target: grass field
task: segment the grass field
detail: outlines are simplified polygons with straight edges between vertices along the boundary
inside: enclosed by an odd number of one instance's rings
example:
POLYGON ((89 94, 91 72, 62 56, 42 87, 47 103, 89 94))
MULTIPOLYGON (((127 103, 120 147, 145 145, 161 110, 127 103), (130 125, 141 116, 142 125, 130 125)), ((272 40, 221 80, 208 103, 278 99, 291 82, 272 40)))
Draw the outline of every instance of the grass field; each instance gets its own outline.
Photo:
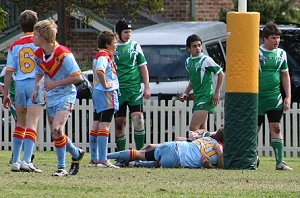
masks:
MULTIPOLYGON (((0 197, 32 197, 36 198, 41 197, 93 197, 282 197, 300 197, 300 158, 286 158, 285 160, 290 166, 294 168, 294 171, 275 171, 274 159, 261 157, 261 163, 259 169, 255 171, 245 170, 220 170, 198 169, 162 169, 128 168, 116 169, 86 168, 89 160, 89 154, 86 154, 82 162, 80 172, 75 176, 70 176, 62 178, 50 176, 56 169, 56 157, 54 152, 36 152, 35 164, 44 171, 40 174, 20 172, 16 173, 10 171, 10 167, 8 163, 11 153, 8 151, 0 151, 0 197)), ((70 164, 70 155, 67 161, 70 164)))

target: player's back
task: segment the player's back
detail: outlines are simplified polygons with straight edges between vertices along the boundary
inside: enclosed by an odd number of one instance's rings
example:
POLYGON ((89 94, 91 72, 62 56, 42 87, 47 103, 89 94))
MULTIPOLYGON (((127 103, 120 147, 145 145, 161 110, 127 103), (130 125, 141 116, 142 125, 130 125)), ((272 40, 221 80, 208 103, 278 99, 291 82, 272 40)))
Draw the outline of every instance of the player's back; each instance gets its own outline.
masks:
POLYGON ((35 78, 35 69, 34 53, 35 51, 38 47, 34 45, 33 40, 33 33, 27 33, 18 40, 11 44, 9 50, 8 54, 7 65, 6 63, 7 70, 15 72, 15 80, 22 80, 30 78, 35 78))

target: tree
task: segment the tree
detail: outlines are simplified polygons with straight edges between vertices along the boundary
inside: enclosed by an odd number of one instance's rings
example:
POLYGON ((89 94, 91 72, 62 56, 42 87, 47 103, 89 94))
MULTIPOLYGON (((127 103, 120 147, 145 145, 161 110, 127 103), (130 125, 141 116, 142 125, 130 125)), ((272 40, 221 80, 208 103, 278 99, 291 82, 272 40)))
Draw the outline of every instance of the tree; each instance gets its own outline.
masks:
POLYGON ((4 28, 5 30, 6 24, 5 22, 7 17, 7 12, 4 11, 2 7, 0 7, 0 34, 4 28))
MULTIPOLYGON (((261 23, 265 23, 269 21, 282 22, 292 22, 299 23, 300 19, 300 8, 295 6, 294 1, 295 0, 280 0, 282 1, 274 0, 250 0, 252 1, 248 1, 247 9, 250 13, 251 11, 256 12, 260 12, 260 19, 261 23)), ((226 14, 228 10, 221 9, 220 14, 219 12, 220 20, 222 21, 226 21, 226 14)), ((231 10, 237 11, 238 5, 238 0, 234 0, 234 8, 231 10)))
MULTIPOLYGON (((50 12, 58 12, 58 38, 60 43, 63 44, 65 43, 65 17, 72 11, 79 11, 85 13, 82 17, 82 21, 88 22, 92 18, 98 15, 98 16, 105 17, 106 13, 112 9, 116 10, 117 9, 121 11, 126 17, 133 20, 137 13, 142 10, 144 11, 148 11, 149 14, 154 14, 159 11, 163 10, 163 0, 50 0, 46 1, 36 0, 9 0, 19 6, 21 10, 27 9, 31 9, 36 11, 40 14, 46 14, 50 12)), ((0 20, 1 23, 1 17, 0 20)))

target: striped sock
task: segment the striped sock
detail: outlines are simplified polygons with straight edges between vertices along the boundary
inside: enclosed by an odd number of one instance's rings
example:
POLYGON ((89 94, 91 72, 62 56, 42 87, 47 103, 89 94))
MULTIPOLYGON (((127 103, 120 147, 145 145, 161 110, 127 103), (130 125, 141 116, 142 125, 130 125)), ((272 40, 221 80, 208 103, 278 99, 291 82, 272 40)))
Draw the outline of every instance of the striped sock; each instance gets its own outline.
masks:
POLYGON ((66 157, 66 146, 68 142, 68 140, 67 136, 63 135, 62 137, 57 138, 53 138, 55 149, 58 161, 57 169, 65 169, 66 167, 66 161, 65 163, 66 157))
POLYGON ((37 134, 35 130, 28 128, 27 128, 25 133, 24 146, 24 160, 26 163, 30 163, 31 162, 31 158, 35 147, 36 137, 37 139, 37 134))
POLYGON ((21 162, 20 161, 20 155, 22 148, 22 146, 25 134, 25 129, 21 127, 16 126, 15 130, 13 134, 13 163, 21 162))
POLYGON ((98 154, 99 158, 98 158, 100 163, 105 163, 107 160, 107 147, 108 143, 109 131, 105 129, 100 129, 98 132, 97 140, 98 154))
POLYGON ((116 143, 118 151, 120 151, 125 150, 126 142, 126 136, 124 135, 125 136, 117 137, 116 138, 116 143))
POLYGON ((139 150, 144 147, 145 135, 145 130, 139 131, 134 130, 134 140, 136 145, 136 149, 139 150))
POLYGON ((282 162, 283 160, 283 155, 284 157, 283 150, 283 139, 272 138, 271 140, 271 144, 273 148, 276 161, 276 164, 278 164, 282 162))
POLYGON ((131 150, 127 150, 115 152, 113 153, 109 153, 107 156, 108 159, 113 159, 120 160, 131 161, 136 160, 136 150, 132 149, 131 150))
POLYGON ((73 159, 78 159, 80 155, 79 149, 76 147, 68 137, 67 135, 63 135, 66 137, 67 141, 66 147, 66 151, 70 153, 73 159))
POLYGON ((92 130, 90 131, 89 140, 90 152, 91 156, 91 160, 96 163, 97 161, 98 163, 98 154, 97 139, 97 135, 98 131, 96 130, 92 130))

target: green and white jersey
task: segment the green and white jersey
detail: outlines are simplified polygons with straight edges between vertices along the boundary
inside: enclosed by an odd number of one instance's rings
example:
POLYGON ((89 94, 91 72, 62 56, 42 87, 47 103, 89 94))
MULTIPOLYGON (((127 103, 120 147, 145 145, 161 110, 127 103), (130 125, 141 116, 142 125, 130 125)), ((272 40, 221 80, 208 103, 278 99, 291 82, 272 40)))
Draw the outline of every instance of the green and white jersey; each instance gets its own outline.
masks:
MULTIPOLYGON (((13 74, 11 83, 10 88, 10 96, 13 102, 14 102, 15 96, 15 74, 13 74)), ((6 71, 6 67, 4 67, 0 74, 0 85, 3 86, 4 86, 4 78, 6 71)))
POLYGON ((199 56, 195 57, 190 57, 186 59, 186 71, 187 69, 189 75, 189 79, 192 84, 193 92, 194 92, 195 102, 199 103, 200 102, 211 102, 214 94, 213 79, 213 74, 217 75, 218 73, 222 71, 222 68, 210 57, 201 53, 199 56))
POLYGON ((117 67, 116 71, 117 69, 118 79, 120 84, 120 88, 125 88, 129 86, 138 85, 140 85, 141 81, 141 77, 139 67, 147 64, 147 62, 144 55, 140 45, 137 42, 130 40, 128 42, 124 43, 118 43, 117 49, 115 55, 115 60, 117 67))
POLYGON ((285 51, 279 48, 272 50, 271 51, 266 49, 265 49, 262 44, 259 49, 259 59, 260 63, 259 74, 259 94, 265 96, 272 96, 276 97, 280 94, 280 90, 281 72, 283 72, 288 71, 287 56, 285 51))

